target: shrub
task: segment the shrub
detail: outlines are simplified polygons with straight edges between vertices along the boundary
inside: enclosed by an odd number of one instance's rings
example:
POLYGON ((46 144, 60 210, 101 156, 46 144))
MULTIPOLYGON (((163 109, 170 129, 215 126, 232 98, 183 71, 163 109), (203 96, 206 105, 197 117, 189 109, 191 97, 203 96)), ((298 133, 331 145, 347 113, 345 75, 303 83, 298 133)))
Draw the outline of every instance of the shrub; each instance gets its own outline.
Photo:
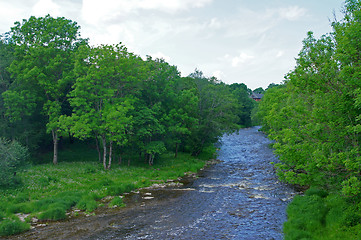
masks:
POLYGON ((134 184, 132 183, 120 183, 116 185, 109 186, 107 190, 107 194, 112 196, 124 194, 123 193, 129 192, 135 189, 136 188, 134 184))
POLYGON ((97 203, 93 197, 89 196, 84 196, 76 205, 77 208, 81 210, 85 210, 89 212, 90 212, 94 211, 97 207, 97 203))
POLYGON ((66 218, 66 209, 62 204, 57 203, 49 205, 49 209, 41 213, 38 217, 41 220, 61 220, 66 218))
POLYGON ((0 175, 0 186, 10 186, 17 183, 16 172, 24 165, 25 161, 28 157, 28 150, 15 141, 10 141, 0 138, 0 170, 1 168, 0 175))
POLYGON ((121 197, 117 196, 116 198, 115 196, 109 204, 109 207, 116 207, 114 206, 118 207, 122 207, 125 206, 121 197))
POLYGON ((31 213, 33 209, 32 205, 29 203, 20 203, 16 204, 9 204, 9 206, 7 208, 7 212, 10 213, 31 213))
POLYGON ((64 209, 69 209, 77 204, 77 202, 79 202, 81 198, 81 193, 66 191, 67 192, 62 192, 56 195, 53 200, 54 202, 62 205, 66 208, 64 209))
POLYGON ((27 230, 30 229, 30 225, 19 220, 20 219, 14 220, 7 219, 0 222, 0 236, 4 236, 13 235, 27 230))
POLYGON ((316 195, 322 198, 324 198, 328 196, 328 192, 324 190, 317 188, 311 187, 313 188, 308 189, 305 193, 306 196, 309 196, 316 195))

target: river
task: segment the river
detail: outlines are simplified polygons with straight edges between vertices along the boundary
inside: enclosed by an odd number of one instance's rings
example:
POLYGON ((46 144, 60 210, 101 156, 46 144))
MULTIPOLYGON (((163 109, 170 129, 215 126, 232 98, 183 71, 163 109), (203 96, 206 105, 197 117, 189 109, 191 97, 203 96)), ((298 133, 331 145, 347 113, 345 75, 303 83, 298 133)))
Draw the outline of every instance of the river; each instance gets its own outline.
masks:
POLYGON ((279 182, 270 162, 278 162, 272 151, 268 146, 270 142, 263 133, 259 132, 257 127, 244 129, 236 133, 222 137, 218 157, 222 162, 211 166, 200 172, 200 177, 180 187, 171 187, 155 189, 147 189, 125 196, 124 201, 129 204, 123 209, 101 210, 94 216, 74 218, 63 222, 57 222, 45 227, 35 229, 11 239, 132 239, 249 239, 283 239, 282 226, 286 218, 286 206, 294 194, 294 190, 288 186, 279 182))

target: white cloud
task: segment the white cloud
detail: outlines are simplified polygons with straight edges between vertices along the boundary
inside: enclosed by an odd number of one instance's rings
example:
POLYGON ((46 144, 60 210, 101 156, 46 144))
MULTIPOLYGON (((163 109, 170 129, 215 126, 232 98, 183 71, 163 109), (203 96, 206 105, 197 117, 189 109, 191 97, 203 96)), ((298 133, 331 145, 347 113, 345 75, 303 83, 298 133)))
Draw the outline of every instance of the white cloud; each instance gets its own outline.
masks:
POLYGON ((153 54, 151 54, 149 55, 153 57, 151 58, 156 58, 163 59, 167 62, 168 62, 172 59, 168 56, 167 56, 161 52, 157 52, 153 54))
POLYGON ((190 8, 198 8, 203 7, 207 4, 213 1, 211 0, 196 0, 198 1, 190 0, 166 0, 168 1, 160 0, 140 0, 136 1, 132 0, 129 0, 129 2, 134 2, 134 7, 137 8, 144 9, 159 10, 167 12, 172 11, 186 10, 190 8))
POLYGON ((27 17, 26 15, 26 11, 22 10, 21 7, 23 6, 14 4, 12 1, 8 1, 10 2, 2 2, 0 6, 0 16, 1 14, 0 22, 0 28, 1 30, 0 34, 10 31, 10 28, 13 26, 15 21, 17 21, 21 22, 21 20, 27 17))
POLYGON ((298 6, 290 6, 292 7, 282 8, 281 8, 278 10, 280 17, 288 20, 293 21, 297 20, 305 15, 307 11, 305 8, 302 8, 298 6))
POLYGON ((228 54, 224 56, 224 60, 225 59, 231 62, 232 67, 238 67, 240 63, 241 64, 248 62, 250 60, 256 58, 252 55, 248 54, 244 52, 242 52, 237 56, 233 57, 229 55, 228 54))
POLYGON ((221 25, 220 21, 216 18, 212 18, 208 25, 209 28, 219 29, 221 26, 221 25))
POLYGON ((212 0, 196 0, 198 1, 190 0, 124 0, 83 0, 82 13, 82 17, 86 22, 95 24, 101 22, 105 22, 110 21, 122 16, 126 16, 127 14, 136 12, 140 10, 156 10, 167 13, 174 13, 179 11, 186 10, 193 8, 198 8, 203 7, 208 4, 212 2, 212 0))
POLYGON ((53 17, 58 16, 60 16, 60 6, 55 3, 51 0, 40 0, 34 5, 32 9, 32 13, 33 15, 41 17, 46 15, 49 14, 53 16, 53 17))
POLYGON ((217 70, 213 72, 212 75, 213 76, 217 78, 218 80, 222 80, 223 77, 225 77, 224 71, 223 73, 221 70, 217 70))
POLYGON ((279 58, 283 56, 284 55, 284 51, 278 51, 276 55, 276 58, 279 58))

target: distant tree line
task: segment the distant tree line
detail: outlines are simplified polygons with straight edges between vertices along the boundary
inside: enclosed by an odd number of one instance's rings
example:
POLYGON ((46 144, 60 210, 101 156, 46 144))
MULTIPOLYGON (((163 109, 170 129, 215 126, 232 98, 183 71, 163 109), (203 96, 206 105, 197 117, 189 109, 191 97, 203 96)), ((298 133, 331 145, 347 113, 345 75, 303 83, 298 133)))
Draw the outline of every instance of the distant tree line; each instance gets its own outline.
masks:
POLYGON ((198 70, 186 77, 182 77, 176 67, 170 65, 162 59, 142 58, 130 52, 122 44, 112 45, 89 46, 88 40, 80 37, 80 27, 76 22, 62 17, 56 19, 49 15, 39 18, 34 17, 15 23, 10 32, 1 35, 0 49, 0 137, 18 141, 33 153, 44 149, 51 144, 53 152, 53 163, 58 164, 59 141, 64 138, 92 141, 96 144, 100 159, 105 169, 110 169, 115 149, 120 157, 123 151, 135 151, 151 165, 157 155, 165 151, 174 151, 176 157, 179 149, 198 155, 204 147, 215 142, 225 132, 234 130, 242 126, 251 126, 251 113, 254 103, 248 96, 249 89, 243 84, 227 85, 213 77, 206 77, 198 70))

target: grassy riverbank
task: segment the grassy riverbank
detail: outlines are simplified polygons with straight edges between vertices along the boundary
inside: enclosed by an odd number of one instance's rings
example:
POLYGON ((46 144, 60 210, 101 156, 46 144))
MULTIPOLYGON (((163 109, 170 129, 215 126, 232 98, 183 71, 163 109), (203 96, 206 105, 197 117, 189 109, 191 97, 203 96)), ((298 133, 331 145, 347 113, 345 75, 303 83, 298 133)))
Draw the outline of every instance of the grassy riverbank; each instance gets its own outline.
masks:
MULTIPOLYGON (((134 162, 131 166, 114 164, 113 163, 111 171, 104 171, 102 165, 96 162, 78 161, 61 162, 56 166, 49 164, 35 165, 17 174, 20 181, 19 185, 10 189, 0 189, 0 236, 11 235, 28 230, 34 222, 41 223, 50 221, 66 219, 68 217, 67 212, 72 209, 76 214, 80 210, 87 213, 91 213, 98 207, 109 203, 105 203, 104 199, 110 199, 109 207, 120 206, 123 204, 120 197, 123 193, 131 191, 135 189, 149 186, 155 182, 164 182, 170 179, 175 179, 184 176, 185 172, 196 172, 205 165, 206 161, 213 157, 214 149, 210 149, 202 155, 196 158, 189 155, 180 153, 176 159, 173 154, 164 154, 156 161, 154 166, 149 166, 144 164, 134 162)), ((64 151, 63 155, 69 154, 64 151)))
POLYGON ((313 239, 318 240, 341 239, 361 239, 361 204, 359 199, 348 199, 337 192, 331 193, 313 188, 311 188, 305 192, 305 196, 296 196, 294 200, 290 203, 287 209, 288 220, 284 225, 285 240, 313 239))

